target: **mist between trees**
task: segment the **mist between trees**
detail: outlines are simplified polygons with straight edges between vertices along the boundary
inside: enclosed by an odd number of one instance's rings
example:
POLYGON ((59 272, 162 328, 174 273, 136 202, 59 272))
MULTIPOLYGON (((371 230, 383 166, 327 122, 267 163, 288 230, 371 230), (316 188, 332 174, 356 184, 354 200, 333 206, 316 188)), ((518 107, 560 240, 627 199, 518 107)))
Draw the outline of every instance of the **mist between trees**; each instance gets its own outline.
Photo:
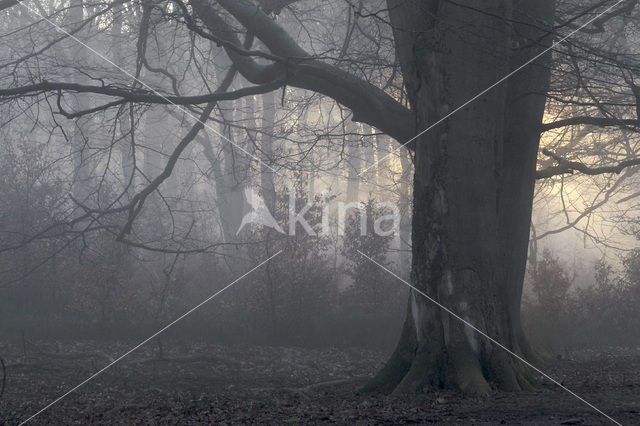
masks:
MULTIPOLYGON (((96 236, 85 242, 58 240, 28 244, 16 252, 21 254, 3 263, 4 278, 8 284, 1 289, 3 295, 0 304, 4 338, 21 338, 23 333, 29 338, 95 338, 126 339, 143 337, 175 318, 229 282, 245 268, 260 262, 265 253, 284 252, 263 270, 255 272, 227 294, 187 319, 179 331, 166 333, 169 339, 201 339, 221 343, 246 344, 267 344, 387 348, 395 341, 406 302, 407 288, 390 281, 383 270, 371 269, 358 250, 365 251, 386 264, 402 262, 402 255, 388 255, 394 241, 394 234, 381 236, 373 229, 377 219, 390 213, 371 198, 358 210, 352 210, 346 219, 339 238, 335 219, 332 234, 309 235, 300 222, 294 235, 284 235, 268 227, 250 225, 241 231, 236 242, 221 253, 196 253, 186 254, 160 253, 141 255, 136 250, 114 241, 110 235, 96 236), (359 226, 366 222, 364 235, 359 226)), ((20 221, 13 226, 51 220, 51 209, 47 204, 56 189, 48 187, 41 198, 34 192, 29 210, 22 210, 24 203, 14 203, 4 211, 20 221)), ((285 222, 290 214, 290 191, 277 192, 272 208, 275 220, 285 222)), ((317 229, 321 225, 325 202, 319 198, 304 217, 309 225, 317 229)), ((296 208, 300 209, 310 201, 304 196, 296 199, 296 208)), ((169 224, 155 223, 156 231, 169 224)))
POLYGON ((454 310, 467 309, 468 317, 522 357, 535 359, 538 350, 555 354, 598 345, 638 345, 638 241, 640 78, 638 9, 635 1, 625 1, 617 8, 580 0, 471 2, 473 6, 447 1, 300 1, 234 0, 49 2, 0 2, 0 139, 0 338, 130 338, 148 335, 278 250, 281 255, 162 337, 242 344, 374 347, 395 354, 372 386, 381 391, 415 391, 431 385, 455 388, 474 395, 488 393, 491 381, 498 389, 527 389, 530 381, 522 366, 482 341, 478 347, 468 340, 464 324, 452 323, 427 299, 409 298, 408 288, 359 254, 363 252, 454 310), (252 187, 277 224, 289 231, 292 187, 296 213, 310 204, 304 219, 318 231, 328 219, 330 232, 308 232, 298 220, 292 233, 242 221, 256 209, 245 189, 252 187), (344 216, 344 229, 319 206, 363 202, 344 216), (397 213, 397 232, 387 235, 376 230, 377 219, 397 213), (572 259, 584 256, 594 260, 587 270, 572 271, 572 259), (457 112, 466 101, 512 72, 511 77, 457 112), (585 252, 570 252, 564 243, 578 237, 585 252), (553 44, 574 31, 567 43, 553 44))

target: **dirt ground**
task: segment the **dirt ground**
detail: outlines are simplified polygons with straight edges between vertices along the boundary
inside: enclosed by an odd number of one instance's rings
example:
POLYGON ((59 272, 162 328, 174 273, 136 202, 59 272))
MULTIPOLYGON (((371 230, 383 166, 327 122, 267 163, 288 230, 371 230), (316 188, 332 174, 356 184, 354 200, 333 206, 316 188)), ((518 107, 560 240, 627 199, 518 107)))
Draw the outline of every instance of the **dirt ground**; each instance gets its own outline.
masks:
MULTIPOLYGON (((455 392, 433 390, 410 396, 390 396, 363 394, 357 390, 383 365, 387 354, 359 349, 314 349, 263 347, 233 347, 204 344, 165 344, 160 360, 157 344, 150 343, 35 418, 30 424, 252 424, 430 424, 565 424, 588 425, 611 424, 606 418, 554 384, 541 380, 539 390, 518 393, 495 392, 486 398, 465 398, 455 392)), ((107 364, 110 355, 117 356, 127 351, 134 344, 125 342, 116 343, 41 341, 24 345, 0 343, 0 354, 7 364, 5 390, 0 402, 0 424, 18 424, 107 364)), ((579 352, 551 363, 543 369, 570 389, 621 423, 627 425, 640 424, 640 348, 634 350, 614 348, 605 351, 579 352)))

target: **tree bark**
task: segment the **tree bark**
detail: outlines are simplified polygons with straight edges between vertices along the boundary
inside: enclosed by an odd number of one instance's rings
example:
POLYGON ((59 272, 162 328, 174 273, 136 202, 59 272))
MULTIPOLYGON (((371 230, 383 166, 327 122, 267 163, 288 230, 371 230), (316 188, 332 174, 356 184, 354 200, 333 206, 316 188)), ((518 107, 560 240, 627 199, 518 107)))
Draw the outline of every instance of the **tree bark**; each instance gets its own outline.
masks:
MULTIPOLYGON (((533 354, 526 342, 520 323, 520 303, 525 267, 540 129, 549 79, 547 58, 540 58, 418 139, 415 147, 412 284, 519 355, 531 358, 533 354)), ((549 33, 541 28, 553 22, 554 1, 496 0, 467 1, 463 5, 435 0, 388 0, 397 51, 418 130, 424 129, 537 54, 552 42, 549 33), (520 24, 535 21, 539 25, 520 24)), ((457 388, 469 394, 486 394, 493 386, 510 391, 532 387, 532 380, 524 365, 425 298, 412 291, 404 328, 395 354, 367 388, 386 391, 416 391, 428 385, 457 388)))

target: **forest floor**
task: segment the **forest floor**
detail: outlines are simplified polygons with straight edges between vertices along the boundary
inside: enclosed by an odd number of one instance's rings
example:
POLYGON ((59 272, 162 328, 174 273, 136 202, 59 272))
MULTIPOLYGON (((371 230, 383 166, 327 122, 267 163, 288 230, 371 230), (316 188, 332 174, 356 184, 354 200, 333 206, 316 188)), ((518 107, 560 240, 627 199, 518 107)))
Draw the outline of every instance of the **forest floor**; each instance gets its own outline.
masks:
MULTIPOLYGON (((32 424, 250 424, 408 424, 564 424, 591 425, 608 424, 607 419, 564 390, 548 381, 541 380, 538 390, 518 393, 496 392, 485 398, 469 398, 450 391, 426 391, 418 395, 392 396, 362 394, 358 390, 383 364, 387 354, 359 349, 313 349, 270 347, 232 347, 206 344, 176 345, 166 344, 162 359, 158 359, 158 345, 151 343, 132 354, 33 419, 32 424)), ((18 424, 110 362, 107 354, 122 354, 132 347, 125 342, 118 343, 41 341, 24 347, 0 342, 0 353, 7 365, 5 391, 0 401, 0 424, 18 424)), ((544 370, 576 393, 624 425, 640 424, 640 348, 582 352, 548 364, 544 370)))

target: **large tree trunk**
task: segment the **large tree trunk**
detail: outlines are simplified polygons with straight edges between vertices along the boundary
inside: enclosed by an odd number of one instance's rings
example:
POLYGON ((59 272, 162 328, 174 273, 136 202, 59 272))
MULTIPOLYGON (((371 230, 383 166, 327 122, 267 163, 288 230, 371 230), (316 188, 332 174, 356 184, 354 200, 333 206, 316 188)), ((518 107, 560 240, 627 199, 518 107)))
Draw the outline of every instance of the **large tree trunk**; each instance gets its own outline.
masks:
MULTIPOLYGON (((412 284, 521 356, 532 357, 520 326, 520 302, 525 266, 539 134, 549 76, 547 58, 541 58, 416 140, 414 190, 412 284)), ((457 4, 432 0, 388 0, 397 50, 418 130, 423 129, 489 86, 549 45, 551 36, 540 28, 553 22, 553 0, 474 0, 457 4), (531 25, 518 22, 536 22, 531 25)), ((390 361, 369 386, 374 390, 414 391, 430 385, 458 388, 472 394, 487 394, 491 384, 503 389, 515 390, 531 387, 531 379, 526 368, 513 357, 419 294, 411 292, 408 313, 400 341, 390 361)))

